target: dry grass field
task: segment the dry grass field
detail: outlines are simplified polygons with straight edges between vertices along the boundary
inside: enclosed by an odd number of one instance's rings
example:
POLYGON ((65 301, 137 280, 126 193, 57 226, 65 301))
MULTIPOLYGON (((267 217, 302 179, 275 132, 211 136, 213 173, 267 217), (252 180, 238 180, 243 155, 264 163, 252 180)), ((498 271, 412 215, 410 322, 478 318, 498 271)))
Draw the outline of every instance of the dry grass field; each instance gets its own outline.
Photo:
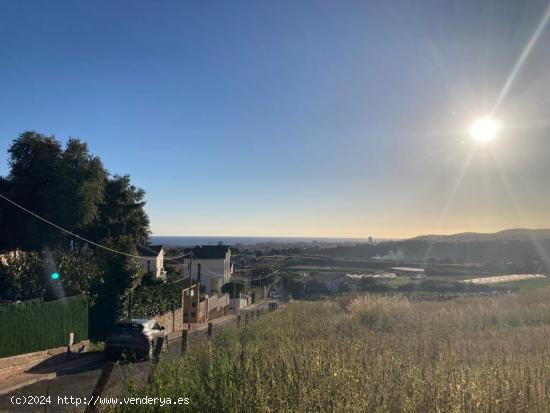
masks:
MULTIPOLYGON (((369 296, 353 299, 340 298, 334 301, 289 303, 283 310, 267 314, 242 329, 233 328, 220 333, 212 343, 192 349, 182 361, 162 360, 153 372, 147 389, 128 387, 128 393, 137 396, 190 397, 189 411, 212 412, 540 412, 550 411, 550 289, 489 298, 467 298, 444 302, 410 302, 404 299, 369 296)), ((142 411, 156 408, 143 406, 142 411)), ((135 412, 137 406, 126 406, 135 412)), ((179 405, 173 411, 183 411, 179 405)))

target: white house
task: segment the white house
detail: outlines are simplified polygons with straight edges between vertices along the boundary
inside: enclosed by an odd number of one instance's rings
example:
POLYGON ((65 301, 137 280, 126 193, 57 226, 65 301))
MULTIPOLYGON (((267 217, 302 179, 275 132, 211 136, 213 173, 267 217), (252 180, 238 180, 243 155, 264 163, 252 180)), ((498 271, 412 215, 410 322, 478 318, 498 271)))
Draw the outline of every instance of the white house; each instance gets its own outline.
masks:
POLYGON ((201 286, 204 287, 205 293, 210 294, 214 292, 221 292, 221 287, 226 283, 230 281, 232 271, 231 260, 231 251, 229 246, 217 244, 219 245, 209 245, 197 246, 191 249, 188 249, 184 252, 193 252, 191 261, 187 256, 184 261, 184 265, 180 266, 184 277, 189 277, 189 263, 192 262, 191 278, 200 282, 201 286))
POLYGON ((163 245, 151 245, 147 247, 137 246, 140 257, 140 263, 144 268, 147 273, 153 274, 156 278, 160 278, 165 276, 164 262, 164 257, 165 253, 163 245))

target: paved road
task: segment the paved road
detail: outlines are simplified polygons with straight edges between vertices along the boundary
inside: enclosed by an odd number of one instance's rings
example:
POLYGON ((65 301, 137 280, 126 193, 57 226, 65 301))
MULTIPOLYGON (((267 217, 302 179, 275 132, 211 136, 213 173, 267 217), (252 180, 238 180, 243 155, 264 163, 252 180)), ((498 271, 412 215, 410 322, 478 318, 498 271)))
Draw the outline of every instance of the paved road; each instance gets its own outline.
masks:
MULTIPOLYGON (((19 389, 9 394, 0 397, 0 412, 68 412, 83 411, 85 406, 76 407, 72 404, 62 405, 58 404, 59 397, 69 396, 84 398, 90 396, 97 380, 106 362, 105 360, 101 359, 97 361, 78 368, 68 369, 59 373, 55 379, 41 381, 19 389), (12 396, 44 396, 51 395, 51 405, 46 411, 43 406, 15 406, 12 401, 12 396)), ((134 383, 145 382, 149 371, 149 361, 143 361, 135 363, 116 364, 103 397, 120 395, 122 381, 126 378, 131 378, 134 383)), ((190 347, 206 339, 206 325, 200 325, 200 329, 192 330, 189 337, 190 347)), ((169 341, 167 357, 179 357, 181 349, 181 339, 174 339, 169 341)), ((236 316, 230 316, 217 320, 213 320, 215 324, 214 331, 236 322, 236 316)), ((268 307, 268 302, 264 302, 252 307, 255 310, 268 307)), ((242 310, 243 314, 251 310, 242 310)))

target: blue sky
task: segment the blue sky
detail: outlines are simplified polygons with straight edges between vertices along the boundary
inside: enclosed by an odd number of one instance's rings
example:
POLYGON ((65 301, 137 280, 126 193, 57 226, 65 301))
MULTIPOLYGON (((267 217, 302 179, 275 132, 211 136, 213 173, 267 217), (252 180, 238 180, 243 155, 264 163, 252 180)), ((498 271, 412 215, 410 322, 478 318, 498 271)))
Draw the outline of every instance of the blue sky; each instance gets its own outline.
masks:
MULTIPOLYGON (((550 174, 548 128, 550 78, 549 29, 543 30, 496 113, 503 126, 499 139, 483 148, 474 145, 465 132, 474 118, 488 113, 547 8, 545 1, 368 2, 300 1, 191 1, 0 1, 0 152, 4 154, 11 141, 24 130, 34 130, 66 140, 70 135, 85 140, 113 174, 130 174, 135 184, 145 189, 153 232, 157 235, 265 235, 398 237, 432 232, 489 231, 518 226, 549 227, 547 178, 550 174)), ((7 162, 1 161, 0 174, 7 174, 7 162)))

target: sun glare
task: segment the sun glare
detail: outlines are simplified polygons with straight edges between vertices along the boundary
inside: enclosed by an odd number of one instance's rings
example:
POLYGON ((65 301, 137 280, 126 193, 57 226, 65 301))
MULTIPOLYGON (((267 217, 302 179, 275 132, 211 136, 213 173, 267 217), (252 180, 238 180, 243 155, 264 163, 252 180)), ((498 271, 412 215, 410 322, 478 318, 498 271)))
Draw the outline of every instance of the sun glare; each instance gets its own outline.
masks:
POLYGON ((469 130, 470 135, 474 140, 478 142, 485 143, 493 140, 496 136, 499 129, 498 122, 494 119, 488 117, 484 117, 475 120, 472 124, 469 130))

